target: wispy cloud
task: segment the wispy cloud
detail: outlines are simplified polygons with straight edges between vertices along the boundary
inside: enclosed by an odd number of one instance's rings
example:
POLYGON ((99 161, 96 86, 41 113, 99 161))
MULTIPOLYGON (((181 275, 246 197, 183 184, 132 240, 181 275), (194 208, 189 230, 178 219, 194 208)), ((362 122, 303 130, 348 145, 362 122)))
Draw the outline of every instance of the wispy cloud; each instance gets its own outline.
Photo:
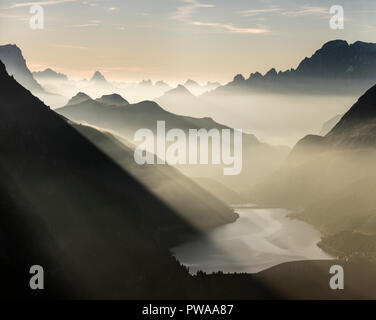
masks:
POLYGON ((308 16, 329 16, 329 8, 316 6, 303 6, 295 10, 287 10, 280 7, 276 7, 256 9, 245 10, 240 12, 241 15, 247 17, 263 15, 270 14, 280 15, 293 17, 308 16))
POLYGON ((227 23, 213 22, 208 22, 198 21, 192 20, 192 16, 197 9, 202 8, 214 8, 215 6, 211 4, 203 3, 196 0, 180 0, 187 4, 185 5, 179 6, 172 16, 173 19, 177 20, 182 21, 191 25, 203 27, 207 27, 216 29, 221 32, 241 34, 260 34, 269 32, 269 30, 262 28, 248 28, 236 27, 231 24, 227 23))
POLYGON ((232 25, 228 24, 218 23, 214 23, 204 22, 195 21, 190 23, 196 26, 210 27, 230 33, 241 34, 261 34, 270 32, 268 29, 264 28, 246 28, 236 27, 232 25))
POLYGON ((108 11, 116 11, 119 9, 115 7, 111 7, 106 10, 108 11))
POLYGON ((184 21, 189 20, 194 11, 199 8, 212 8, 215 6, 214 5, 202 3, 196 0, 182 0, 182 2, 186 3, 186 5, 178 7, 177 10, 173 13, 172 17, 173 19, 180 20, 184 21))
POLYGON ((329 9, 324 7, 310 6, 305 6, 297 10, 286 11, 282 12, 283 15, 292 16, 307 16, 311 15, 328 16, 329 14, 329 9))
POLYGON ((47 0, 43 1, 26 2, 20 3, 15 3, 8 7, 9 9, 16 8, 24 7, 28 7, 36 5, 43 6, 55 5, 65 3, 75 2, 79 2, 79 0, 47 0))
POLYGON ((247 17, 250 16, 256 16, 256 15, 272 13, 280 12, 283 10, 280 8, 267 8, 265 9, 257 9, 245 10, 240 12, 242 15, 247 17))

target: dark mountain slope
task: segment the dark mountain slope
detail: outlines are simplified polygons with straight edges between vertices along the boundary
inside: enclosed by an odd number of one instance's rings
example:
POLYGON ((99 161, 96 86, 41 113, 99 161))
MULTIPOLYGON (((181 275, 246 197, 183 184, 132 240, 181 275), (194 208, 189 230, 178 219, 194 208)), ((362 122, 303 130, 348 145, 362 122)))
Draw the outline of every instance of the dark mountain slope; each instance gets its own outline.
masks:
POLYGON ((232 222, 237 219, 238 215, 221 201, 182 174, 176 169, 168 165, 151 165, 141 166, 136 164, 134 160, 134 147, 126 141, 108 132, 84 125, 73 124, 74 129, 75 128, 108 155, 125 170, 143 184, 157 197, 163 201, 175 211, 179 216, 199 230, 205 230, 232 222))
MULTIPOLYGON (((0 82, 2 89, 0 100, 0 144, 2 152, 0 159, 0 182, 1 198, 6 200, 1 203, 1 258, 10 269, 28 271, 30 264, 41 264, 45 269, 48 288, 44 294, 63 294, 69 292, 69 297, 114 297, 118 298, 156 296, 167 294, 171 288, 167 284, 175 282, 168 280, 181 273, 167 247, 195 231, 167 208, 62 119, 7 75, 4 65, 0 63, 0 82)), ((13 280, 21 287, 28 284, 20 282, 24 277, 19 275, 13 280)))
POLYGON ((29 90, 36 93, 44 93, 44 89, 40 85, 34 78, 31 72, 28 68, 25 60, 20 49, 15 45, 10 45, 6 45, 0 46, 0 60, 5 64, 7 72, 11 75, 23 86, 29 90))

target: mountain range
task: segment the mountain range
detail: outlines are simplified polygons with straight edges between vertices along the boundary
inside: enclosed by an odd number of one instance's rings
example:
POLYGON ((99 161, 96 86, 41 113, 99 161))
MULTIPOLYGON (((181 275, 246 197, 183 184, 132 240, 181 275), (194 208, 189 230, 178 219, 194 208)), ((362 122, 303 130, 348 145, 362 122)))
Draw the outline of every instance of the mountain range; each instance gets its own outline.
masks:
MULTIPOLYGON (((145 128, 150 129, 156 136, 157 130, 157 121, 165 120, 166 126, 166 131, 177 128, 181 129, 188 135, 189 129, 217 129, 220 131, 224 129, 233 129, 215 122, 212 118, 196 118, 179 115, 166 111, 159 105, 155 102, 149 101, 145 101, 135 104, 130 104, 119 106, 111 106, 101 103, 97 100, 90 99, 73 105, 69 104, 55 111, 73 121, 84 122, 115 132, 125 139, 133 143, 135 132, 141 128, 145 128)), ((242 192, 251 185, 260 180, 277 168, 288 152, 289 148, 275 147, 259 142, 255 135, 243 133, 243 166, 241 174, 236 176, 223 176, 223 165, 177 165, 176 167, 185 174, 191 177, 204 177, 214 179, 238 192, 242 192)))
POLYGON ((236 75, 232 81, 226 85, 218 88, 213 94, 245 93, 255 91, 261 91, 281 93, 295 92, 300 93, 331 94, 335 93, 352 94, 359 94, 371 86, 376 81, 376 44, 359 41, 351 44, 343 40, 334 40, 326 43, 310 57, 306 57, 301 61, 296 69, 292 68, 285 71, 277 71, 274 67, 263 75, 259 72, 251 73, 247 79, 241 74, 236 75))
POLYGON ((49 68, 46 69, 42 71, 34 72, 32 74, 35 79, 49 80, 56 81, 67 81, 68 79, 68 78, 65 74, 59 73, 49 68))

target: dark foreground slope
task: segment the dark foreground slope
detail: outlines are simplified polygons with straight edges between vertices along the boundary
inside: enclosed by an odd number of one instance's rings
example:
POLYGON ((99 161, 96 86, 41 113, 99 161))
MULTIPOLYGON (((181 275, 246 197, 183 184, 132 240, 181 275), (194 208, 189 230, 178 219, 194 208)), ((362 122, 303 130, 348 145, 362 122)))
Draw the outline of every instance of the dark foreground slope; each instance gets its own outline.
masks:
POLYGON ((7 75, 3 63, 0 67, 1 96, 0 103, 0 144, 2 152, 0 158, 0 217, 1 251, 2 267, 12 270, 8 278, 12 288, 23 288, 23 293, 28 294, 28 281, 24 282, 31 265, 42 264, 47 275, 45 295, 55 294, 72 297, 115 297, 119 298, 157 296, 162 293, 155 288, 164 288, 164 294, 168 293, 174 282, 170 280, 180 273, 179 267, 168 252, 169 245, 180 241, 195 231, 155 198, 62 119, 7 75))
POLYGON ((85 125, 72 123, 72 126, 101 150, 107 154, 127 172, 140 182, 147 187, 148 190, 174 210, 174 212, 184 219, 188 223, 197 229, 203 231, 207 231, 212 228, 220 226, 224 224, 234 222, 239 216, 229 207, 223 202, 201 187, 190 179, 168 164, 160 165, 145 165, 141 166, 135 163, 134 158, 134 146, 127 141, 107 131, 85 125))

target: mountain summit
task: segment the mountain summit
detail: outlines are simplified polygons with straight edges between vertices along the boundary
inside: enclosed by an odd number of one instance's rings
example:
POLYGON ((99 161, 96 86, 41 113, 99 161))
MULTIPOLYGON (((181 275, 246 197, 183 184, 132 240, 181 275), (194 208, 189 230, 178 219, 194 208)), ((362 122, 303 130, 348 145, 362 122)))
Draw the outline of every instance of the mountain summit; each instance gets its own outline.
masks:
POLYGON ((100 98, 99 98, 95 100, 99 102, 108 105, 115 105, 117 106, 126 105, 130 103, 120 95, 118 94, 110 94, 108 95, 104 95, 100 98))
POLYGON ((90 81, 96 83, 107 83, 107 81, 103 75, 98 71, 96 71, 93 75, 90 81))
POLYGON ((284 71, 277 71, 274 67, 263 75, 259 72, 251 73, 247 79, 241 74, 235 76, 233 81, 222 87, 220 87, 213 93, 231 93, 234 89, 245 93, 253 90, 260 91, 312 93, 322 94, 324 92, 352 94, 358 95, 366 89, 373 85, 376 78, 376 43, 370 43, 359 41, 349 45, 347 41, 341 40, 334 40, 326 43, 310 57, 306 57, 301 61, 296 69, 291 69, 284 71))
POLYGON ((4 64, 6 68, 7 73, 15 78, 16 81, 26 88, 32 92, 37 93, 43 93, 45 92, 41 85, 35 80, 31 72, 28 68, 25 60, 19 47, 15 45, 10 44, 6 45, 0 46, 0 59, 4 64))

